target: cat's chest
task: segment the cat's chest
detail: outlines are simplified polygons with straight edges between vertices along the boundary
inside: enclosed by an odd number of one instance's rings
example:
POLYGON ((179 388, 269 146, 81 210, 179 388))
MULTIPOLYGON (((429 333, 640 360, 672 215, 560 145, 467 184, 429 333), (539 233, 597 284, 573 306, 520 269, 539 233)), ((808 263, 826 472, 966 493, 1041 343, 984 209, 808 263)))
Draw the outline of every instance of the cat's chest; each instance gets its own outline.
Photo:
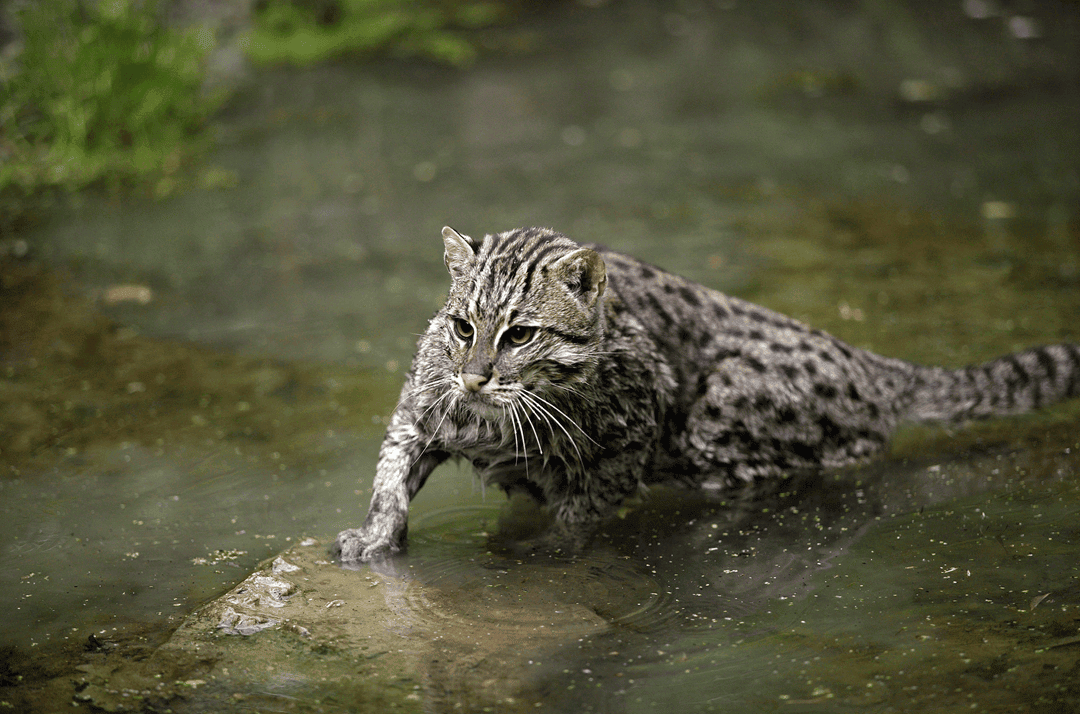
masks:
POLYGON ((512 446, 504 443, 487 446, 472 446, 458 450, 458 455, 468 461, 474 468, 478 476, 484 484, 503 488, 508 490, 524 482, 529 482, 543 486, 559 474, 565 475, 567 465, 561 459, 553 458, 553 453, 551 448, 540 451, 535 442, 524 447, 519 443, 512 446))
POLYGON ((590 453, 586 437, 580 436, 586 443, 575 442, 576 428, 571 424, 561 425, 551 420, 528 416, 520 408, 513 417, 491 420, 474 418, 455 423, 450 420, 444 422, 437 437, 442 449, 457 457, 469 461, 486 482, 492 484, 515 482, 524 478, 536 482, 543 482, 544 474, 565 471, 570 463, 581 464, 583 459, 588 460, 590 453))

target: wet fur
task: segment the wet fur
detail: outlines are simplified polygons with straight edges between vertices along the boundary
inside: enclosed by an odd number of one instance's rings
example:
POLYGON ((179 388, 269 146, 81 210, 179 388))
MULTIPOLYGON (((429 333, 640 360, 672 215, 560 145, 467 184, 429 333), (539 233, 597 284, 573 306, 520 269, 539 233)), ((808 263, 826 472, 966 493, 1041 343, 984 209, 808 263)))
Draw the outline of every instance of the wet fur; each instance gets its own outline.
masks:
POLYGON ((370 509, 362 527, 341 532, 334 549, 345 563, 383 558, 405 547, 408 505, 436 465, 453 456, 468 459, 485 482, 530 494, 552 509, 556 522, 539 546, 569 552, 584 547, 597 524, 631 493, 649 483, 666 480, 704 489, 800 470, 857 463, 881 451, 900 421, 958 421, 1023 412, 1080 394, 1080 345, 1065 344, 1040 347, 957 370, 921 366, 861 350, 780 314, 720 293, 606 248, 580 246, 562 234, 543 228, 518 229, 474 240, 448 228, 443 231, 446 265, 453 279, 448 299, 424 333, 380 452, 370 509), (519 345, 512 339, 531 330, 531 338, 519 345))

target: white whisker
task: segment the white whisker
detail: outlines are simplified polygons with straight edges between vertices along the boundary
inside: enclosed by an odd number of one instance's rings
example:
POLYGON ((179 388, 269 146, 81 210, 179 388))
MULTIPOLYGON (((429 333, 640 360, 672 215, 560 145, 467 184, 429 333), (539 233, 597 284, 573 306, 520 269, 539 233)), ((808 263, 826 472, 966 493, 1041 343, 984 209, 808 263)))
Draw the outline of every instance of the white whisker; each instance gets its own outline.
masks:
POLYGON ((452 383, 454 378, 448 377, 444 377, 421 385, 418 385, 410 389, 403 390, 393 411, 396 411, 405 402, 413 397, 426 392, 433 392, 452 383))
MULTIPOLYGON (((505 419, 508 413, 514 443, 515 457, 515 464, 518 462, 520 454, 518 443, 518 425, 516 417, 514 404, 513 403, 506 405, 501 405, 501 409, 505 419)), ((524 440, 522 437, 522 449, 524 447, 524 440)), ((524 436, 523 431, 521 436, 524 436)))
POLYGON ((532 407, 533 411, 541 416, 550 427, 554 426, 559 428, 564 434, 575 450, 579 463, 583 465, 583 460, 580 450, 575 441, 566 428, 556 416, 548 411, 546 407, 538 401, 533 400, 537 396, 528 392, 522 392, 523 400, 532 407))
MULTIPOLYGON (((538 446, 539 453, 543 456, 543 445, 539 437, 535 427, 530 417, 529 416, 528 411, 523 408, 523 413, 531 429, 538 446)), ((523 433, 523 440, 524 438, 524 431, 523 433)))
MULTIPOLYGON (((520 429, 522 448, 524 454, 526 473, 526 479, 529 474, 528 451, 524 430, 521 422, 521 418, 517 411, 517 404, 511 401, 510 406, 512 418, 516 420, 514 425, 515 431, 515 447, 516 445, 516 430, 520 429)), ((515 463, 517 458, 515 454, 515 463)))
POLYGON ((427 450, 438 433, 441 426, 445 421, 453 407, 453 392, 446 392, 435 402, 438 404, 448 397, 451 397, 450 402, 433 430, 429 438, 417 456, 413 463, 415 463, 427 450))
POLYGON ((599 447, 601 445, 585 432, 580 425, 552 402, 534 393, 530 392, 528 394, 551 408, 565 419, 595 445, 599 447))
POLYGON ((572 394, 584 400, 589 399, 581 391, 576 388, 569 385, 558 383, 554 383, 549 385, 566 393, 572 394))
POLYGON ((452 392, 447 391, 442 394, 430 405, 421 413, 413 423, 413 427, 416 427, 430 412, 438 407, 443 401, 452 396, 452 392))

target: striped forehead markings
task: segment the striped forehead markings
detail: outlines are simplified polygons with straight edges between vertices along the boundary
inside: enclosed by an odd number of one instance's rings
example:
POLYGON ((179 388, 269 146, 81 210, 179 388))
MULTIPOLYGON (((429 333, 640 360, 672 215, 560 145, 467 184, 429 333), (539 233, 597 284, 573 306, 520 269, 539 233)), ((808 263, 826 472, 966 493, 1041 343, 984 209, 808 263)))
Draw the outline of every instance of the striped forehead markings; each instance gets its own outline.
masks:
POLYGON ((550 243, 537 250, 531 260, 527 263, 523 281, 523 294, 527 294, 531 288, 532 281, 535 270, 541 263, 542 259, 546 257, 551 253, 557 250, 560 246, 550 243))
POLYGON ((551 254, 577 247, 574 243, 560 234, 533 228, 485 237, 476 260, 481 267, 473 286, 469 302, 471 310, 478 312, 483 304, 504 304, 514 298, 523 298, 530 291, 535 271, 551 254))

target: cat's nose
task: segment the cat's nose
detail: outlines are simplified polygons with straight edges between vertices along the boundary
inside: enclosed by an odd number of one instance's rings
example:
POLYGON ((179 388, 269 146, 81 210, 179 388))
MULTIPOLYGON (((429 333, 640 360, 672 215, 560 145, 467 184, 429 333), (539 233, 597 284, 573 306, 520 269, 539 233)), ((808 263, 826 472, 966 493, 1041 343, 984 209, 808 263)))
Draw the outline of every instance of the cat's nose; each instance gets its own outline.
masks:
POLYGON ((490 376, 478 374, 462 372, 460 375, 461 381, 467 390, 473 392, 478 392, 486 383, 490 381, 490 376))

